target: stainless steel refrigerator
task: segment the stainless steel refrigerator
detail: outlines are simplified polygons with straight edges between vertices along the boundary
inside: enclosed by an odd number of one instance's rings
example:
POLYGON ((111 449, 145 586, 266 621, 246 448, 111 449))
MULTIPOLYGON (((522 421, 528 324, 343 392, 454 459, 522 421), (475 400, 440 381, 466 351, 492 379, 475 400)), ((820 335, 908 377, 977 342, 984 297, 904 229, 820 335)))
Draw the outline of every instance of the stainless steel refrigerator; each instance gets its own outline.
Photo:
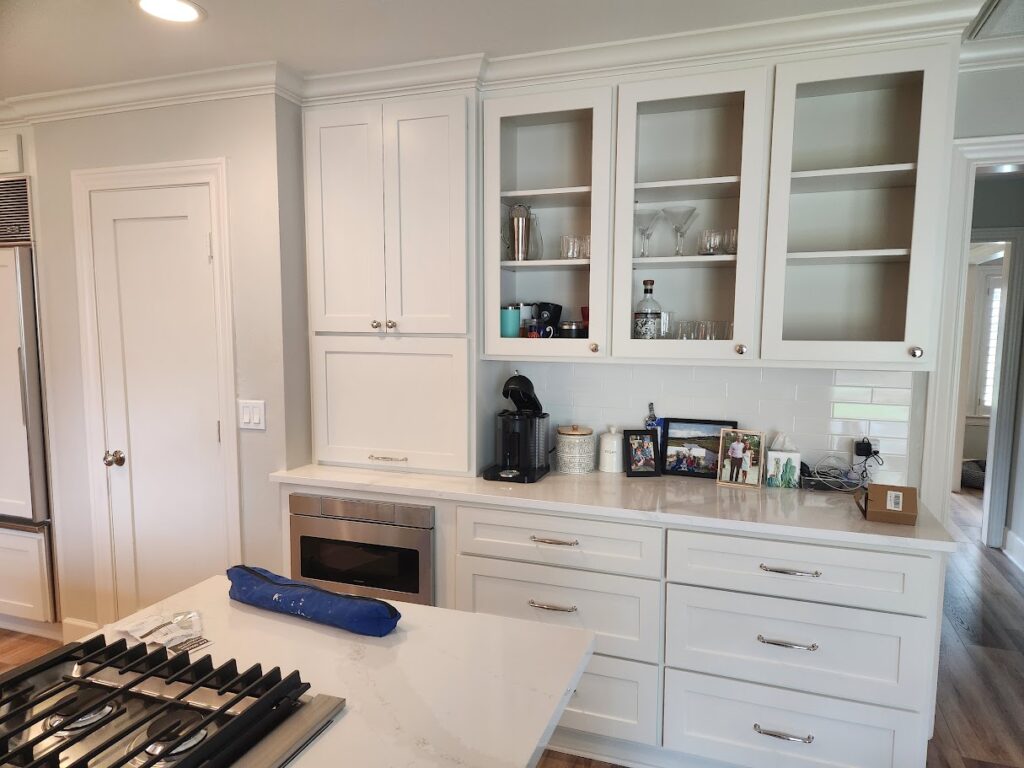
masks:
MULTIPOLYGON (((19 578, 32 581, 22 586, 29 594, 46 594, 47 601, 33 600, 32 611, 23 615, 45 620, 53 620, 53 600, 49 491, 35 284, 35 271, 27 218, 20 215, 22 207, 27 211, 27 180, 22 180, 24 196, 10 194, 12 180, 0 181, 0 548, 5 550, 0 555, 13 565, 15 556, 37 553, 41 556, 24 560, 25 567, 17 571, 19 578), (31 573, 23 574, 29 564, 33 565, 31 573)), ((17 616, 18 600, 12 597, 5 602, 0 593, 0 614, 17 616)), ((3 573, 6 581, 12 574, 3 573)))

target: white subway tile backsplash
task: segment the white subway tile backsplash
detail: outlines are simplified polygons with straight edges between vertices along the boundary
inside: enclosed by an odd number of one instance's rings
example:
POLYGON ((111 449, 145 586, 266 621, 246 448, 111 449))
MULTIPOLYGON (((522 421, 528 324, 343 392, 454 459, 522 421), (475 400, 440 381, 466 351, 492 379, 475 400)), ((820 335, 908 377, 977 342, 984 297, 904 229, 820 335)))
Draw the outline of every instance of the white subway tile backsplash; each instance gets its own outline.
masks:
POLYGON ((912 384, 912 373, 899 371, 873 371, 851 370, 836 370, 835 375, 835 384, 840 385, 886 387, 910 388, 912 384))
POLYGON ((768 433, 769 443, 780 430, 787 433, 810 466, 827 457, 849 463, 854 440, 869 435, 886 464, 871 473, 876 482, 906 483, 908 467, 915 457, 908 456, 908 442, 914 402, 912 375, 904 372, 769 368, 734 368, 722 366, 604 365, 527 362, 493 364, 506 366, 508 375, 516 368, 533 381, 539 398, 551 416, 552 425, 575 423, 587 425, 600 434, 611 424, 623 429, 640 428, 651 401, 660 417, 736 420, 743 427, 768 433))

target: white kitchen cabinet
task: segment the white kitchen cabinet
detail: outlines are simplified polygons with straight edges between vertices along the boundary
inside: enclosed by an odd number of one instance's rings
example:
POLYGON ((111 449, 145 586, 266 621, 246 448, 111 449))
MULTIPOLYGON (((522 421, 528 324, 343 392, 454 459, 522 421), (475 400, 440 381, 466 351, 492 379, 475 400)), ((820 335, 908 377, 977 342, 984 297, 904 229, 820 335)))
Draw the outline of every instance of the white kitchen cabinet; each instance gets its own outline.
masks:
POLYGON ((314 452, 317 461, 379 467, 466 472, 469 460, 468 389, 468 339, 391 336, 314 336, 312 343, 312 381, 314 452))
POLYGON ((769 132, 768 67, 747 69, 626 84, 619 87, 615 210, 613 354, 618 357, 730 359, 754 358, 758 355, 769 132), (638 338, 633 326, 634 307, 643 295, 643 280, 654 280, 654 295, 666 316, 657 339, 638 338), (699 235, 702 230, 737 231, 736 248, 719 247, 719 252, 700 254, 699 235), (659 215, 652 228, 646 257, 637 225, 639 216, 659 215), (672 216, 692 215, 678 244, 672 216), (712 333, 703 333, 689 321, 713 321, 712 333))
POLYGON ((22 324, 24 320, 21 301, 21 285, 23 277, 19 269, 18 252, 13 249, 0 249, 0 515, 31 520, 33 516, 33 502, 29 431, 26 416, 27 399, 25 389, 25 380, 22 324))
POLYGON ((539 94, 489 98, 484 101, 484 265, 484 295, 482 307, 485 354, 497 356, 598 358, 607 354, 608 304, 608 273, 612 116, 612 88, 604 87, 539 94), (500 307, 521 302, 548 302, 561 306, 560 320, 583 320, 584 307, 590 309, 587 339, 502 337, 500 330, 500 307), (507 219, 511 205, 529 205, 542 235, 542 251, 531 253, 526 261, 511 260, 507 219), (561 236, 590 236, 589 258, 561 259, 561 236))
POLYGON ((603 656, 594 654, 571 697, 559 724, 563 727, 643 744, 657 745, 659 685, 659 666, 603 656))
POLYGON ((940 223, 946 205, 952 134, 951 82, 955 82, 956 49, 942 45, 785 63, 777 66, 766 252, 762 357, 778 360, 908 363, 908 367, 932 367, 935 362, 936 298, 942 272, 944 231, 940 223))
POLYGON ((306 181, 307 257, 311 332, 465 334, 467 330, 467 103, 462 95, 366 102, 308 109, 304 116, 306 181))
POLYGON ((45 622, 53 620, 53 608, 50 593, 50 569, 44 532, 12 529, 0 529, 0 613, 17 618, 45 622))

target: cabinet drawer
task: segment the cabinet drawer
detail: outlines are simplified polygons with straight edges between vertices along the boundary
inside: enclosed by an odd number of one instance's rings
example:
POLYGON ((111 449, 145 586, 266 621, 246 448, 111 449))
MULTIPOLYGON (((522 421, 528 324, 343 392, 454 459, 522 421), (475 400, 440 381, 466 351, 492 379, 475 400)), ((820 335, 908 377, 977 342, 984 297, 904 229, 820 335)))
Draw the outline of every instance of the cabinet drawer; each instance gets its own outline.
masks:
POLYGON ((821 768, 828 765, 849 768, 906 768, 925 765, 927 734, 923 715, 669 669, 666 673, 665 692, 664 743, 665 748, 751 768, 821 768), (792 735, 794 742, 770 735, 792 735))
POLYGON ((926 619, 841 607, 669 584, 666 620, 666 663, 671 666, 874 703, 913 709, 927 708, 931 636, 926 619))
POLYGON ((24 619, 47 622, 54 620, 50 587, 50 572, 46 549, 45 533, 7 529, 0 529, 0 613, 24 619))
POLYGON ((937 588, 940 583, 938 562, 935 558, 885 553, 671 530, 668 535, 667 560, 667 579, 676 582, 923 616, 933 613, 937 604, 937 588))
POLYGON ((588 629, 596 633, 595 652, 656 663, 659 655, 661 628, 659 605, 660 583, 635 578, 570 570, 561 568, 459 555, 457 562, 456 605, 458 609, 588 629))
POLYGON ((583 675, 559 723, 563 727, 635 742, 653 745, 657 744, 658 666, 594 655, 583 675))
POLYGON ((539 563, 566 566, 659 579, 662 573, 663 530, 655 528, 502 510, 459 507, 457 525, 458 548, 461 553, 507 558, 539 563))

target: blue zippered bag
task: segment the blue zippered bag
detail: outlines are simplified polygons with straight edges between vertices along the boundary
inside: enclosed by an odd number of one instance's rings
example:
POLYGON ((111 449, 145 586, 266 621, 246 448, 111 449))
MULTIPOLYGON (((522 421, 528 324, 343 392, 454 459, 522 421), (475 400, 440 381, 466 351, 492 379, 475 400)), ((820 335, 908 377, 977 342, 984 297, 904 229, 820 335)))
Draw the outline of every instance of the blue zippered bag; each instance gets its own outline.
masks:
POLYGON ((297 616, 318 623, 347 630, 362 635, 382 637, 394 630, 401 616, 395 607, 384 601, 367 597, 337 594, 305 583, 291 580, 261 568, 239 565, 227 569, 227 575, 231 583, 229 598, 259 608, 297 616))

